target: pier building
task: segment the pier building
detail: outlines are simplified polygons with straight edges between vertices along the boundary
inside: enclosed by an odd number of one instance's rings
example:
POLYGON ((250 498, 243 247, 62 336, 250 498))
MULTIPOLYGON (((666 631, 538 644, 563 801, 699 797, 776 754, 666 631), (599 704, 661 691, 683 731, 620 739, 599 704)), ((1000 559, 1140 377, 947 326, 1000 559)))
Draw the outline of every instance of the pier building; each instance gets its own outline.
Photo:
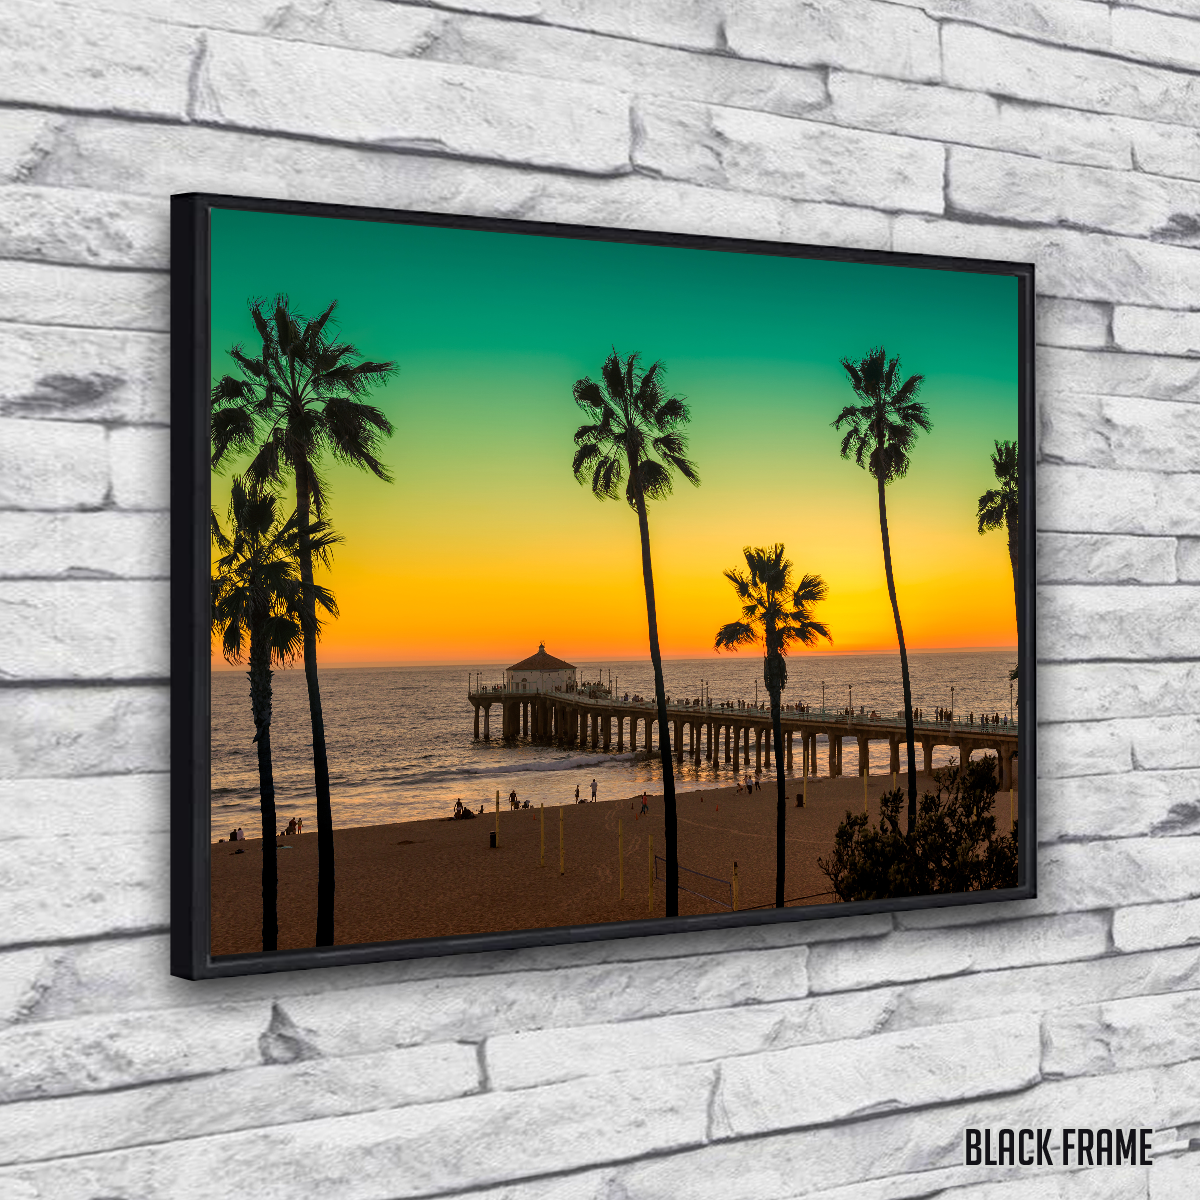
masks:
POLYGON ((577 667, 569 663, 546 653, 544 642, 539 644, 537 653, 509 667, 505 673, 505 683, 509 690, 516 693, 531 693, 536 694, 575 691, 577 667))

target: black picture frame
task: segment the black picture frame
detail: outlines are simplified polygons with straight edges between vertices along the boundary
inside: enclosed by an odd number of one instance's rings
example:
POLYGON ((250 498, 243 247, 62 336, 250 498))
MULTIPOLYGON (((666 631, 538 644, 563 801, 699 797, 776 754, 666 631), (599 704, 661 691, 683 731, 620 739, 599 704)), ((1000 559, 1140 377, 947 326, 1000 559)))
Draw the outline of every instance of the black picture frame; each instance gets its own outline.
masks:
POLYGON ((196 979, 675 933, 1028 899, 1036 896, 1036 764, 1034 394, 1034 264, 588 226, 188 192, 171 197, 171 623, 171 974, 196 979), (209 953, 210 775, 210 551, 209 547, 210 215, 215 208, 652 245, 1013 276, 1018 282, 1018 439, 1025 448, 1019 481, 1021 589, 1018 596, 1019 746, 1018 886, 1009 889, 675 917, 648 918, 623 922, 218 956, 209 953))

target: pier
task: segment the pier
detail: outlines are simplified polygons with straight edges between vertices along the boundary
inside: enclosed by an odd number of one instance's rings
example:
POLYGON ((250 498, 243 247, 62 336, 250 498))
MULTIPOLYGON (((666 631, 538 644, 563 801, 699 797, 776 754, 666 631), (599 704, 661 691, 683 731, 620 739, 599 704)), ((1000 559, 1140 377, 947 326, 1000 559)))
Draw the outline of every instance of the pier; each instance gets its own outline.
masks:
MULTIPOLYGON (((654 699, 624 700, 606 695, 602 689, 531 693, 496 685, 467 692, 475 713, 474 736, 488 740, 492 737, 491 710, 498 706, 498 736, 505 740, 521 739, 587 750, 624 752, 655 748, 659 713, 654 699)), ((666 706, 675 761, 740 763, 757 771, 771 770, 773 730, 769 707, 739 706, 734 702, 673 701, 666 706)), ((816 775, 817 736, 827 736, 829 776, 841 775, 843 741, 857 739, 860 763, 868 763, 871 741, 888 741, 891 773, 901 773, 901 747, 908 748, 904 719, 871 711, 823 710, 789 705, 781 714, 783 743, 778 749, 790 771, 798 754, 804 774, 816 775)), ((914 721, 914 741, 921 749, 924 773, 931 772, 934 747, 957 748, 961 761, 977 750, 996 754, 1002 791, 1015 786, 1014 763, 1018 749, 1017 724, 922 720, 914 721)))

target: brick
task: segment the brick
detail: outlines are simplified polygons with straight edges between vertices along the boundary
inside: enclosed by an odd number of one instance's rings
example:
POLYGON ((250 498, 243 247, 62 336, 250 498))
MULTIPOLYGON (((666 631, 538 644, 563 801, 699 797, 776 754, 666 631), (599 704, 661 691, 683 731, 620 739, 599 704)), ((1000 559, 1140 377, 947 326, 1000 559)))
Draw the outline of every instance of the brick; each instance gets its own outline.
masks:
POLYGON ((155 1200, 178 1194, 179 1180, 186 1179, 194 1200, 212 1200, 229 1195, 223 1171, 204 1170, 204 1163, 237 1162, 239 1172, 255 1174, 259 1165, 287 1183, 289 1197, 302 1200, 336 1192, 340 1200, 385 1200, 579 1169, 601 1159, 635 1158, 700 1144, 704 1137, 712 1068, 687 1068, 670 1076, 642 1073, 606 1076, 522 1092, 485 1094, 392 1110, 302 1121, 255 1130, 171 1142, 0 1172, 0 1186, 19 1187, 32 1180, 59 1200, 123 1192, 155 1200), (533 1131, 554 1130, 554 1136, 530 1136, 533 1131), (301 1157, 309 1167, 297 1170, 301 1157))
POLYGON ((1110 908, 1183 899, 1194 894, 1195 884, 1188 838, 1152 837, 1068 843, 1064 842, 1042 847, 1039 853, 1039 902, 1075 907, 1110 908), (1043 877, 1047 885, 1043 896, 1043 877))
POLYGON ((1188 125, 1193 121, 1200 92, 1199 82, 1182 73, 1090 53, 1047 46, 966 25, 949 23, 942 27, 943 69, 946 83, 1023 100, 1056 104, 1093 111, 1188 125))
POLYGON ((1038 469, 1038 521, 1044 530, 1161 535, 1185 534, 1200 535, 1200 481, 1188 475, 1114 470, 1047 464, 1038 469))
POLYGON ((1106 838, 1132 838, 1148 835, 1164 838, 1200 834, 1200 775, 1193 770, 1136 770, 1125 775, 1083 775, 1078 778, 1055 780, 1053 805, 1045 805, 1038 812, 1038 839, 1045 841, 1106 838))
POLYGON ((1088 166, 1071 165, 1015 154, 956 146, 948 148, 947 207, 949 212, 1035 224, 1068 225, 1195 246, 1200 230, 1192 228, 1190 215, 1200 208, 1200 183, 1088 166))
MULTIPOLYGON (((1117 6, 1113 9, 1111 26, 1112 48, 1122 55, 1194 70, 1200 67, 1200 26, 1197 21, 1132 7, 1117 6)), ((1200 14, 1194 11, 1187 15, 1194 18, 1200 14)))
POLYGON ((136 509, 166 509, 169 504, 170 437, 168 428, 138 426, 113 429, 108 436, 113 486, 113 501, 119 508, 136 509))
POLYGON ((1039 699, 1056 718, 1070 720, 1088 720, 1200 713, 1200 666, 1190 662, 1139 662, 1129 663, 1106 661, 1101 663, 1040 664, 1038 675, 1039 699))
POLYGON ((1200 468, 1200 445, 1195 444, 1200 428, 1200 405, 1120 396, 1073 394, 1040 398, 1040 454, 1043 459, 1079 463, 1096 467, 1191 472, 1200 468))
POLYGON ((1176 1063, 1192 1058, 1200 1027, 1200 1006, 1196 991, 1159 996, 1140 996, 1097 1005, 1082 1006, 1046 1015, 1042 1020, 1043 1050, 1042 1068, 1047 1075, 1096 1075, 1176 1063))
POLYGON ((456 0, 455 9, 491 15, 512 17, 542 24, 589 30, 631 40, 710 51, 723 48, 720 27, 726 5, 720 0, 685 0, 676 4, 648 6, 637 0, 615 0, 598 7, 587 0, 456 0))
POLYGON ((920 9, 935 19, 980 26, 1044 42, 1062 43, 1070 46, 1106 50, 1112 43, 1108 5, 1089 0, 959 0, 897 0, 920 9))
POLYGON ((1189 582, 1200 582, 1200 539, 1192 538, 1177 539, 1176 563, 1179 580, 1189 582))
MULTIPOLYGON (((116 931, 162 930, 168 908, 167 883, 169 876, 165 836, 158 834, 93 832, 86 823, 72 835, 41 839, 11 839, 0 842, 0 876, 5 892, 6 922, 0 932, 0 944, 11 945, 106 935, 116 931)), ((107 813, 100 818, 103 830, 111 828, 107 813)))
POLYGON ((1113 306, 1082 301, 1046 298, 1040 300, 1036 308, 1037 338, 1039 344, 1073 348, 1104 349, 1108 346, 1113 306))
POLYGON ((957 222, 904 214, 895 217, 893 241, 895 250, 1037 263, 1039 294, 1064 298, 1176 308, 1187 308, 1200 286, 1200 256, 1191 249, 1124 237, 1060 229, 997 226, 979 222, 957 222))
POLYGON ((1183 126, 1139 121, 1131 124, 1130 129, 1132 155, 1138 169, 1155 175, 1195 180, 1200 178, 1200 130, 1183 126))
POLYGON ((810 986, 814 994, 847 990, 894 982, 1046 962, 1059 962, 1094 957, 1106 952, 1108 921, 1099 914, 1085 913, 1053 918, 1034 917, 988 926, 955 930, 897 932, 879 946, 852 942, 814 946, 809 957, 810 986))
POLYGON ((38 777, 164 771, 167 767, 168 696, 166 687, 118 686, 77 689, 68 687, 26 689, 18 687, 0 689, 0 728, 5 731, 0 743, 0 778, 38 777))
MULTIPOLYGON (((169 574, 169 523, 167 513, 123 513, 111 510, 86 513, 60 513, 0 511, 0 578, 166 578, 169 574)), ((63 438, 64 425, 58 424, 51 429, 55 445, 60 447, 75 431, 95 429, 88 425, 72 425, 67 439, 63 438)), ((17 424, 11 421, 0 421, 0 429, 17 424)), ((23 421, 21 425, 42 425, 23 421)))
POLYGON ((1038 780, 1050 780, 1082 775, 1110 774, 1130 771, 1132 764, 1130 731, 1124 724, 1111 722, 1089 723, 1057 722, 1038 726, 1038 780))
POLYGON ((519 1032, 490 1037, 485 1044, 488 1079, 493 1089, 532 1088, 569 1079, 631 1069, 664 1069, 687 1063, 712 1061, 815 1043, 835 1043, 876 1033, 887 1020, 894 997, 887 989, 875 989, 830 1001, 818 999, 727 1008, 616 1023, 519 1032))
POLYGON ((461 67, 223 33, 210 34, 197 85, 196 118, 212 124, 340 141, 379 149, 410 150, 604 174, 626 171, 629 167, 628 99, 609 89, 461 67), (339 81, 331 92, 312 85, 319 78, 339 81), (269 90, 259 82, 270 79, 269 90))
MULTIPOLYGON (((807 70, 732 57, 703 54, 560 28, 458 15, 440 14, 437 25, 426 31, 413 53, 426 62, 435 61, 504 72, 588 83, 625 92, 746 108, 792 116, 802 115, 826 102, 825 73, 820 69, 807 70)), ((369 34, 363 34, 363 48, 368 48, 369 34)), ((367 31, 375 23, 364 21, 367 31)))
POLYGON ((354 1053, 364 1039, 369 1046, 380 1040, 403 1041, 482 1038, 505 1030, 597 1024, 679 1012, 803 998, 808 992, 806 965, 811 950, 801 947, 671 959, 633 964, 617 962, 557 972, 552 976, 564 986, 541 990, 536 1015, 529 1010, 530 982, 521 972, 492 976, 487 986, 465 989, 442 979, 413 984, 392 1002, 381 993, 371 1012, 347 1012, 343 996, 328 994, 297 996, 288 1003, 295 1021, 322 1031, 322 1036, 340 1045, 342 1053, 354 1053))
POLYGON ((1053 393, 1064 392, 1170 400, 1195 403, 1200 382, 1200 362, 1189 358, 1134 354, 1121 352, 1039 347, 1037 353, 1039 385, 1053 393))
POLYGON ((63 509, 96 508, 105 502, 110 488, 109 466, 104 429, 100 425, 74 424, 65 429, 61 423, 31 420, 17 420, 0 417, 0 508, 63 509))
MULTIPOLYGON (((9 258, 54 264, 163 270, 168 266, 168 204, 162 200, 59 187, 0 186, 0 255, 9 258)), ((126 302, 121 299, 141 282, 137 277, 113 276, 103 280, 101 297, 119 313, 126 302)), ((69 134, 40 135, 29 142, 31 164, 41 162, 43 153, 72 153, 69 134)), ((70 324, 99 324, 98 318, 108 316, 104 309, 93 310, 91 319, 63 322, 70 324)), ((7 319, 37 323, 33 316, 21 318, 19 310, 7 319)), ((59 305, 80 301, 77 294, 59 299, 59 305)), ((51 298, 41 294, 39 304, 48 304, 51 298)), ((11 263, 5 270, 14 271, 17 265, 11 263)), ((120 327, 115 319, 109 327, 120 327)), ((155 328, 166 328, 165 321, 155 328)))
POLYGON ((17 780, 0 780, 0 842, 67 837, 95 827, 102 816, 103 826, 109 829, 136 829, 142 834, 165 833, 169 826, 169 779, 164 775, 124 775, 108 778, 29 778, 17 780))
POLYGON ((166 332, 169 326, 168 281, 164 275, 102 270, 0 259, 0 321, 12 321, 35 325, 44 324, 166 332))
POLYGON ((1134 764, 1144 770, 1171 770, 1200 767, 1200 745, 1196 741, 1200 728, 1200 714, 1141 720, 1130 723, 1134 764))
POLYGON ((1179 311, 1172 311, 1116 305, 1113 312, 1113 339, 1115 344, 1126 350, 1144 352, 1148 354, 1200 357, 1200 313, 1179 311))
MULTIPOLYGON (((918 980, 893 989, 887 1030, 988 1019, 1005 1014, 1051 1013, 1080 1005, 1160 993, 1192 992, 1200 981, 1200 948, 1182 948, 1100 957, 1083 961, 982 972, 925 981, 918 980)), ((903 914, 905 922, 928 918, 952 910, 922 910, 903 914)), ((990 906, 983 906, 976 911, 986 912, 990 906)))
POLYGON ((727 6, 724 31, 729 50, 737 55, 800 66, 826 66, 915 80, 936 81, 941 77, 937 24, 922 12, 863 0, 812 0, 800 5, 783 0, 743 0, 727 6))
POLYGON ((1054 533, 1046 532, 1037 536, 1037 565, 1038 581, 1044 583, 1171 583, 1176 579, 1176 540, 1171 538, 1131 537, 1103 535, 1054 533))
POLYGON ((284 1064, 259 1064, 253 1060, 210 1076, 154 1084, 128 1091, 9 1104, 4 1110, 6 1140, 0 1158, 7 1163, 84 1154, 146 1144, 358 1113, 387 1110, 456 1098, 479 1090, 478 1062, 475 1047, 458 1043, 380 1051, 369 1058, 299 1060, 284 1064))
POLYGON ((1037 1020, 1027 1015, 887 1034, 816 1046, 794 1048, 725 1060, 714 1102, 714 1131, 717 1136, 745 1136, 848 1119, 866 1112, 877 1113, 1026 1088, 1039 1080, 1040 1045, 1037 1020))
POLYGON ((62 581, 0 581, 0 640, 5 646, 0 655, 6 680, 106 679, 164 677, 169 673, 169 590, 163 581, 66 580, 62 581))
POLYGON ((1200 10, 1197 6, 1197 0, 1125 0, 1130 6, 1142 9, 1191 17, 1200 16, 1200 10))
POLYGON ((0 101, 64 108, 103 111, 145 117, 162 117, 179 120, 187 116, 189 73, 199 42, 195 32, 166 25, 111 16, 102 21, 84 20, 68 6, 11 0, 0 14, 0 41, 5 47, 7 68, 0 86, 0 101))
MULTIPOLYGON (((1128 170, 1133 166, 1131 129, 1141 124, 1054 106, 1009 101, 979 92, 937 84, 922 84, 833 69, 828 75, 829 104, 806 115, 848 127, 1022 153, 1037 144, 1041 156, 1054 161, 1128 170)), ((1181 127, 1155 126, 1171 133, 1181 127)))
POLYGON ((169 402, 167 338, 162 334, 66 329, 0 323, 0 416, 35 417, 49 420, 166 422, 169 402))
POLYGON ((1049 660, 1090 658, 1136 660, 1169 657, 1192 658, 1200 628, 1200 610, 1192 588, 1173 586, 1147 586, 1141 587, 1048 585, 1039 590, 1039 657, 1049 660))
POLYGON ((1149 903, 1119 908, 1113 915, 1113 941, 1117 949, 1126 952, 1167 948, 1200 943, 1200 900, 1188 899, 1166 903, 1149 903))
POLYGON ((652 101, 637 104, 634 161, 640 169, 658 175, 706 185, 814 200, 877 205, 884 196, 888 207, 931 212, 941 211, 942 148, 929 143, 855 131, 741 110, 652 101))

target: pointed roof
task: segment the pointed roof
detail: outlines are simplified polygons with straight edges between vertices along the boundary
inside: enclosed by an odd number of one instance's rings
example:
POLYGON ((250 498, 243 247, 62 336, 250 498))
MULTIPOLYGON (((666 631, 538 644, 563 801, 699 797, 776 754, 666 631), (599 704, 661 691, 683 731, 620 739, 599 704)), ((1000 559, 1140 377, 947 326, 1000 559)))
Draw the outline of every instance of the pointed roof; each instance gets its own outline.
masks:
POLYGON ((574 665, 546 653, 544 643, 540 643, 537 653, 513 665, 509 670, 514 671, 543 671, 572 670, 576 669, 574 665))

